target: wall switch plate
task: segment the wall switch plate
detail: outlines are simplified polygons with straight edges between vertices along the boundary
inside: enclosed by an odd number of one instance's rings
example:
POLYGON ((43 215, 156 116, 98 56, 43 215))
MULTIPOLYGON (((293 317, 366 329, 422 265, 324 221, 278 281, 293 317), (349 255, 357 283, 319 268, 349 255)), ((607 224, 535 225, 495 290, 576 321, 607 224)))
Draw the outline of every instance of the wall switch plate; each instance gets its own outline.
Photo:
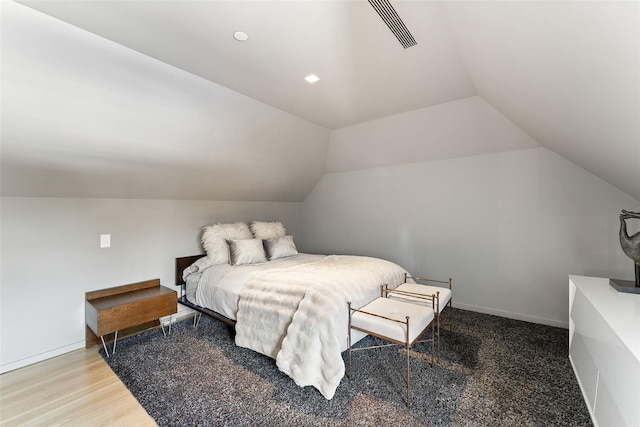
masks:
POLYGON ((110 239, 111 235, 110 234, 106 234, 104 235, 100 235, 100 248, 109 248, 110 246, 110 239))

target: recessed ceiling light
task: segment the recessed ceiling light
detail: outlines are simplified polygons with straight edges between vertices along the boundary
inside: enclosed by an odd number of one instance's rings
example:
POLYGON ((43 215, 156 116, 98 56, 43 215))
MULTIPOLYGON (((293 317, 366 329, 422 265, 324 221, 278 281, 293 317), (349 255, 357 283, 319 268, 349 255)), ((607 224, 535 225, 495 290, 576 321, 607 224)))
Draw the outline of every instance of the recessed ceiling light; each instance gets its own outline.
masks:
POLYGON ((318 81, 319 79, 320 78, 315 75, 312 74, 306 77, 305 76, 305 80, 310 83, 314 83, 318 81))
POLYGON ((238 31, 233 34, 234 39, 235 39, 238 41, 245 41, 249 38, 247 34, 241 31, 238 31))

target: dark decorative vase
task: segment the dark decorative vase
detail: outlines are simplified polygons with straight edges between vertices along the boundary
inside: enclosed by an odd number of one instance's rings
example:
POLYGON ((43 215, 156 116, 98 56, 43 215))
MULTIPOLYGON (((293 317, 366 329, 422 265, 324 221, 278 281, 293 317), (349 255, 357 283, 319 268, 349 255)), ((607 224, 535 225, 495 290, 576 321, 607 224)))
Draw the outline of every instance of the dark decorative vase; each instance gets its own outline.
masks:
POLYGON ((635 271, 635 282, 631 281, 617 280, 610 280, 610 285, 620 292, 633 293, 640 294, 640 231, 631 236, 628 236, 626 220, 629 219, 640 219, 640 213, 623 210, 620 216, 620 228, 619 235, 621 247, 626 255, 634 261, 635 271))

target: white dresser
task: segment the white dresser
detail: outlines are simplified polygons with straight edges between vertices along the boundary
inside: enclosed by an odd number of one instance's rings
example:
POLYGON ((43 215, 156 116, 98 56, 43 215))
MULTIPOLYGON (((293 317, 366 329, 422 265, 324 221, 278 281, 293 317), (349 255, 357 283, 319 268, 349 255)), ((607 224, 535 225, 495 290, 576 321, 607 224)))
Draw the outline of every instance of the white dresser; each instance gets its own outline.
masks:
POLYGON ((600 427, 640 427, 640 294, 619 293, 609 285, 609 279, 579 276, 570 276, 569 323, 569 357, 594 423, 600 427))

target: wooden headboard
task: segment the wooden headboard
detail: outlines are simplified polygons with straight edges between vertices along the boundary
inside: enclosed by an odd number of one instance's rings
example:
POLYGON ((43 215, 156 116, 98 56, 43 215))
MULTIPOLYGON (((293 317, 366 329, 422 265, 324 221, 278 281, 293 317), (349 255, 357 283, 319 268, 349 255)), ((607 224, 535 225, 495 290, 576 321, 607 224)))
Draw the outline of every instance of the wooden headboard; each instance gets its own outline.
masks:
POLYGON ((185 269, 197 260, 205 256, 205 254, 199 254, 201 255, 196 255, 184 257, 176 258, 175 261, 175 280, 176 278, 175 286, 182 286, 184 283, 183 277, 182 277, 184 269, 185 269))

